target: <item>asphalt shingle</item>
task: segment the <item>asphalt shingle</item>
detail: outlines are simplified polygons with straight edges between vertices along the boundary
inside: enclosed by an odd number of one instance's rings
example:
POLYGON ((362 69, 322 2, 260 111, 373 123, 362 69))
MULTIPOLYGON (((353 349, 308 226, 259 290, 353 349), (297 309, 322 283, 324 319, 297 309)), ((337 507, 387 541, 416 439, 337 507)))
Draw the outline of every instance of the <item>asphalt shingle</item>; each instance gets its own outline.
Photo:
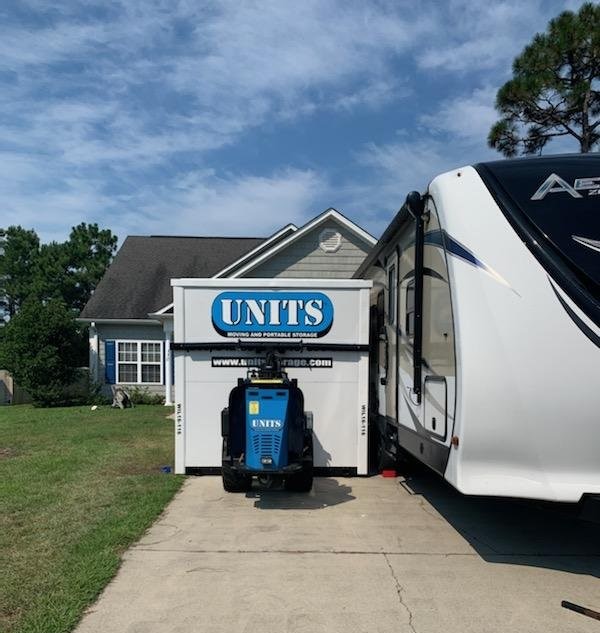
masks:
POLYGON ((265 238, 194 237, 145 236, 129 236, 124 242, 94 293, 81 313, 81 318, 100 319, 146 319, 149 313, 157 311, 172 302, 172 290, 169 279, 185 277, 210 277, 262 243, 265 238))

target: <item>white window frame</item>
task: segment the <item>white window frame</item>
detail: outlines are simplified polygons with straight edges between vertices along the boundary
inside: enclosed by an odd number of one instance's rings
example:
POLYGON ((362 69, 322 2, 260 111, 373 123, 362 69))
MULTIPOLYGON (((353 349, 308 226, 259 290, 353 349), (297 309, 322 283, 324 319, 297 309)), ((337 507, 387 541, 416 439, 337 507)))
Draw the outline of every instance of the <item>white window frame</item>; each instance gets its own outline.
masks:
POLYGON ((152 385, 164 385, 164 340, 121 339, 115 339, 115 380, 116 384, 131 384, 147 386, 152 385), (159 344, 160 354, 160 363, 156 363, 142 362, 142 343, 148 343, 159 344), (137 360, 135 363, 130 361, 119 361, 119 343, 135 343, 137 346, 137 360), (159 364, 160 370, 160 382, 142 382, 142 365, 156 365, 159 364), (120 382, 119 365, 128 365, 137 364, 137 381, 120 382))

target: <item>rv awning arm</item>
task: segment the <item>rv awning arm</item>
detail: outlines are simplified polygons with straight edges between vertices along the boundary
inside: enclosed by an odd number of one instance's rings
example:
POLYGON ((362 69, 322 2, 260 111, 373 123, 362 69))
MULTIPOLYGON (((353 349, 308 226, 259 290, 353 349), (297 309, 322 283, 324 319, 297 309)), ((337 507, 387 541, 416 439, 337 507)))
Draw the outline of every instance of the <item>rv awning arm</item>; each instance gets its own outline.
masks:
POLYGON ((415 222, 415 314, 413 352, 413 392, 417 397, 417 402, 421 403, 422 389, 422 368, 423 308, 424 264, 424 225, 428 218, 425 209, 425 198, 418 191, 412 191, 407 196, 405 206, 415 222))

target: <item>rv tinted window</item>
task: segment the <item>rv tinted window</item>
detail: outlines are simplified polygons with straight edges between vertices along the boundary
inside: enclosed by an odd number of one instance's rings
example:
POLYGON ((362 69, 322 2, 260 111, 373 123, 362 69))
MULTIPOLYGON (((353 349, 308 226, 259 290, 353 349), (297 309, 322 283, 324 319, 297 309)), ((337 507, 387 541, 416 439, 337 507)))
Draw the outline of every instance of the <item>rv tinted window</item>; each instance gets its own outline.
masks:
POLYGON ((388 272, 388 320, 390 324, 394 324, 397 310, 396 309, 396 266, 392 265, 388 272))
POLYGON ((585 289, 596 301, 600 301, 600 156, 585 155, 501 161, 477 165, 476 168, 498 203, 501 209, 532 251, 537 256, 536 250, 543 250, 542 255, 568 270, 573 279, 585 289))
POLYGON ((376 311, 376 322, 377 334, 381 333, 382 329, 385 325, 385 313, 384 292, 380 291, 377 296, 376 311))
POLYGON ((405 334, 410 338, 414 337, 415 309, 415 283, 413 279, 407 286, 406 291, 406 311, 405 334))

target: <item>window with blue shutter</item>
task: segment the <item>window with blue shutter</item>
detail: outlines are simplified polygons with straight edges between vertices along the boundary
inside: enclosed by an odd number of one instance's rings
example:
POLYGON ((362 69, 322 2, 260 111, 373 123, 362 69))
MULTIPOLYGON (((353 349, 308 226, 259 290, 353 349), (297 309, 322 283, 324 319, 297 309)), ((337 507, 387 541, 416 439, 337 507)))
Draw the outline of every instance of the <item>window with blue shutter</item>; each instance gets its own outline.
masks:
POLYGON ((135 384, 158 385, 163 384, 164 364, 163 341, 131 340, 111 340, 105 342, 106 360, 106 381, 110 384, 135 384))
POLYGON ((106 340, 105 343, 105 373, 106 383, 111 384, 116 384, 116 373, 115 350, 115 340, 106 340))

